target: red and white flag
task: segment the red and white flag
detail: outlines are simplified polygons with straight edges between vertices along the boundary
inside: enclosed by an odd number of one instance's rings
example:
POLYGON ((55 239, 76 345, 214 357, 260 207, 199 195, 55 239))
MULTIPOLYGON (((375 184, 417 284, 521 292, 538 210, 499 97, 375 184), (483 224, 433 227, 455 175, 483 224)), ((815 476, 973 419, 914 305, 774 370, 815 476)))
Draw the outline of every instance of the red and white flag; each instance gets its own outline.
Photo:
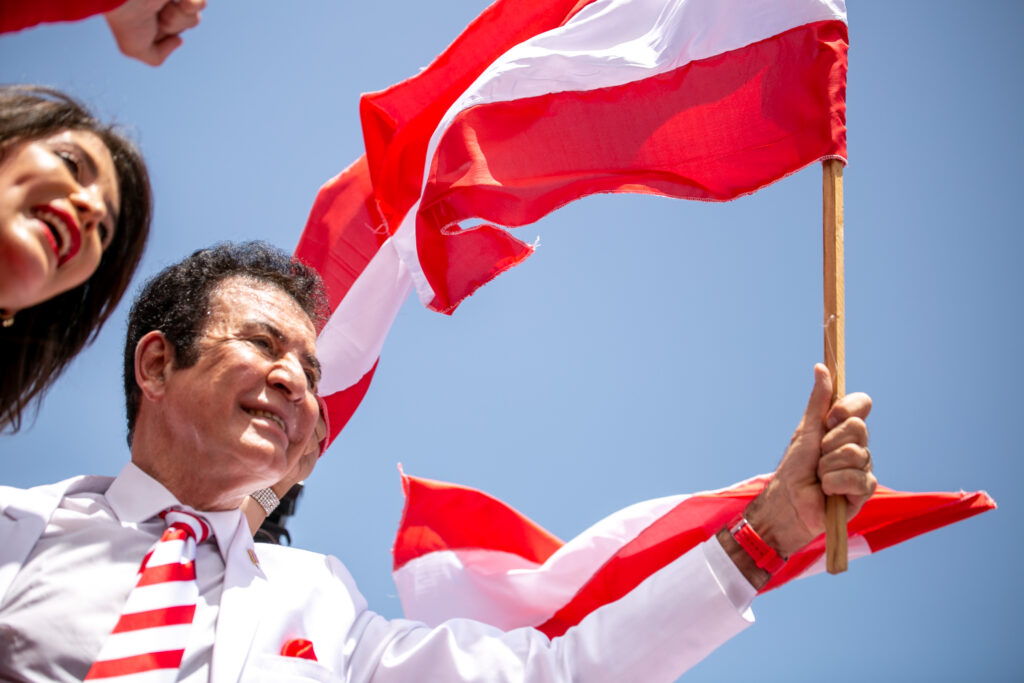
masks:
POLYGON ((350 415, 335 412, 359 404, 395 313, 414 286, 425 306, 447 313, 493 277, 523 260, 534 250, 503 228, 526 225, 574 199, 598 192, 643 192, 690 199, 727 200, 752 192, 823 158, 845 158, 846 13, 844 0, 499 0, 486 10, 423 72, 384 91, 363 96, 361 112, 367 155, 322 188, 296 251, 328 279, 333 315, 318 339, 324 370, 322 391, 329 401, 335 433, 350 415))
MULTIPOLYGON (((561 635, 598 607, 628 597, 644 579, 708 539, 740 513, 761 490, 770 477, 764 474, 724 489, 645 501, 614 513, 565 543, 504 503, 480 491, 460 486, 401 474, 406 503, 393 551, 395 580, 406 617, 434 625, 451 618, 464 617, 484 621, 505 630, 533 626, 552 638, 561 635)), ((849 559, 862 557, 918 535, 994 508, 996 503, 985 493, 906 493, 881 487, 849 523, 849 559)), ((824 536, 791 557, 761 592, 824 570, 824 536)))

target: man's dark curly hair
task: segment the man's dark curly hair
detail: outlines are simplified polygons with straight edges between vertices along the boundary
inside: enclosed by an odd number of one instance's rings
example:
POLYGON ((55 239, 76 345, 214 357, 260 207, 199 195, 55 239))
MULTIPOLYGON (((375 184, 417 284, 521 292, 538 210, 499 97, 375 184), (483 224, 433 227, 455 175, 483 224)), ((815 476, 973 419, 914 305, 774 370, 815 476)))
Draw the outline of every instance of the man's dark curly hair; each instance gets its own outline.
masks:
POLYGON ((239 276, 276 286, 293 298, 319 331, 327 317, 327 301, 322 281, 317 272, 279 249, 263 242, 254 241, 241 243, 223 243, 197 251, 179 263, 166 268, 147 282, 140 291, 130 311, 124 353, 124 381, 129 447, 132 441, 137 414, 141 398, 141 391, 135 380, 134 358, 137 344, 149 331, 158 330, 168 339, 173 349, 175 366, 185 368, 193 366, 199 360, 198 341, 205 330, 211 292, 225 279, 239 276))

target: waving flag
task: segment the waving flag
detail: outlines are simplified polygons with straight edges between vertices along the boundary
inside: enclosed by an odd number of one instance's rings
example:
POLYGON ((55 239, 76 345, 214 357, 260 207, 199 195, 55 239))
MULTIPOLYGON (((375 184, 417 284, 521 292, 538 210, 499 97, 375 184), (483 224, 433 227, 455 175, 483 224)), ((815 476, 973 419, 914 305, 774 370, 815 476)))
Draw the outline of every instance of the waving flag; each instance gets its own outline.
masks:
POLYGON ((331 316, 318 336, 318 356, 323 366, 319 392, 328 407, 329 441, 334 439, 357 408, 369 386, 384 339, 399 308, 411 289, 410 280, 390 243, 384 224, 373 198, 365 157, 361 158, 321 188, 295 252, 295 256, 317 270, 324 280, 331 316))
MULTIPOLYGON (((525 626, 538 628, 550 637, 559 636, 601 605, 630 597, 631 593, 644 579, 708 539, 743 510, 770 479, 764 474, 724 489, 644 501, 608 516, 566 544, 504 503, 472 488, 404 475, 402 481, 407 501, 394 547, 394 577, 406 617, 432 624, 462 616, 484 621, 506 630, 525 626)), ((861 557, 996 507, 987 493, 907 493, 880 487, 848 526, 850 559, 861 557)), ((764 588, 763 592, 824 570, 824 539, 823 535, 792 557, 764 588)))
POLYGON ((426 154, 425 176, 418 202, 399 225, 397 242, 423 303, 438 311, 450 311, 478 287, 529 254, 529 248, 500 228, 484 225, 461 231, 459 223, 480 220, 504 226, 527 225, 569 201, 598 192, 644 192, 691 199, 726 200, 746 194, 823 158, 845 158, 845 86, 847 35, 844 3, 803 0, 598 0, 582 8, 564 25, 519 44, 491 64, 448 110, 432 135, 426 154))
POLYGON ((489 64, 514 45, 561 25, 587 0, 499 0, 483 12, 432 64, 415 76, 384 91, 364 96, 361 106, 367 154, 321 188, 294 255, 318 270, 325 280, 332 316, 318 337, 318 354, 324 367, 320 387, 331 414, 331 439, 343 428, 368 388, 385 338, 397 312, 413 288, 409 267, 402 261, 393 236, 407 212, 418 199, 428 141, 444 113, 489 64))
POLYGON ((16 31, 42 23, 53 22, 74 21, 112 10, 124 4, 125 0, 48 0, 44 2, 21 2, 4 0, 0 5, 0 33, 16 31))
POLYGON ((643 192, 690 199, 727 200, 751 192, 820 159, 845 157, 846 14, 844 0, 500 0, 487 9, 423 72, 384 91, 364 96, 360 105, 367 155, 321 189, 296 253, 322 271, 329 284, 334 313, 318 340, 325 373, 321 389, 331 406, 334 429, 339 430, 365 390, 391 322, 413 286, 429 308, 448 313, 481 285, 528 257, 533 249, 502 228, 528 224, 570 201, 597 192, 643 192))

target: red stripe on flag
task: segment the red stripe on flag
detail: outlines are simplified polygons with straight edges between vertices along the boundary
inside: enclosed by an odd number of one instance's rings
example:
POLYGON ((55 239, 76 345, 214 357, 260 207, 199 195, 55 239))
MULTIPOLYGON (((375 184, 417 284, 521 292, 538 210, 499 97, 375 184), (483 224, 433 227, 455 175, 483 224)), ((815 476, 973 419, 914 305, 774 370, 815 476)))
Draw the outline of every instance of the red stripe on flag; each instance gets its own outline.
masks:
POLYGON ((329 441, 333 441, 345 426, 360 404, 368 389, 378 364, 379 359, 366 374, 355 384, 342 391, 323 397, 324 402, 327 406, 328 413, 329 441))
POLYGON ((553 210, 583 196, 601 192, 640 192, 687 199, 728 200, 754 191, 825 157, 846 157, 845 80, 847 65, 847 26, 841 21, 826 21, 801 26, 737 50, 690 63, 673 71, 615 87, 563 92, 472 107, 459 114, 441 137, 423 195, 417 227, 417 249, 423 269, 436 296, 430 308, 449 313, 467 296, 510 265, 508 255, 526 246, 495 227, 479 227, 463 233, 451 230, 456 223, 475 217, 508 227, 533 223, 553 210), (474 243, 458 262, 453 258, 454 242, 461 240, 474 243), (483 252, 468 264, 464 262, 473 251, 483 252))
POLYGON ((502 273, 520 263, 533 253, 533 248, 504 230, 486 225, 470 230, 447 234, 443 233, 434 226, 424 226, 417 218, 416 239, 418 256, 423 270, 435 295, 429 306, 434 311, 450 315, 464 299, 502 273))
MULTIPOLYGON (((864 537, 872 553, 914 537, 995 508, 996 502, 985 492, 959 493, 937 492, 916 493, 897 491, 880 486, 875 494, 854 518, 848 524, 848 535, 864 537)), ((825 539, 822 535, 791 558, 783 568, 763 587, 762 592, 774 589, 797 577, 819 560, 825 550, 825 539)))
POLYGON ((874 504, 864 509, 850 524, 850 532, 864 535, 873 553, 907 539, 995 508, 996 502, 985 492, 951 494, 947 493, 924 493, 916 494, 885 490, 874 504))
POLYGON ((583 584, 574 597, 552 617, 537 628, 550 637, 557 637, 602 605, 622 598, 649 576, 708 539, 740 512, 763 488, 768 478, 747 481, 733 489, 691 496, 654 522, 617 552, 583 584))
POLYGON ((451 44, 425 69, 415 76, 379 92, 364 95, 360 102, 360 112, 370 173, 376 187, 380 209, 393 231, 420 195, 426 154, 429 139, 446 111, 491 63, 510 48, 539 34, 562 25, 591 0, 498 0, 476 17, 451 44))
POLYGON ((388 237, 388 232, 381 214, 377 209, 365 155, 319 189, 302 235, 294 253, 295 257, 318 271, 323 279, 327 290, 329 307, 333 311, 388 237))
POLYGON ((144 586, 170 582, 183 581, 195 581, 195 569, 193 561, 186 561, 151 567, 147 567, 143 572, 139 579, 137 586, 144 586))
POLYGON ((13 2, 4 2, 0 14, 0 33, 13 32, 42 23, 74 21, 112 10, 123 4, 124 0, 65 0, 61 2, 56 1, 23 3, 13 2))
MULTIPOLYGON (((603 604, 623 597, 648 576, 713 535, 758 495, 766 482, 765 478, 725 492, 691 497, 657 520, 618 552, 585 583, 569 603, 538 628, 550 637, 557 637, 603 604)), ((873 551, 905 541, 915 536, 994 508, 996 503, 985 493, 907 493, 880 486, 848 527, 850 537, 864 535, 873 551), (872 536, 887 543, 876 547, 871 541, 872 536)), ((824 535, 790 557, 785 566, 760 590, 762 594, 800 576, 824 554, 824 535)))
POLYGON ((112 633, 117 633, 166 626, 172 625, 191 624, 195 610, 195 604, 155 609, 141 612, 122 614, 112 633))
POLYGON ((475 489, 402 474, 402 482, 406 500, 402 518, 393 551, 394 569, 398 569, 407 562, 429 552, 462 548, 498 550, 514 554, 540 564, 563 545, 559 539, 506 504, 475 489))
POLYGON ((184 649, 149 653, 117 659, 95 662, 84 680, 100 679, 139 673, 155 670, 179 667, 183 657, 184 649))

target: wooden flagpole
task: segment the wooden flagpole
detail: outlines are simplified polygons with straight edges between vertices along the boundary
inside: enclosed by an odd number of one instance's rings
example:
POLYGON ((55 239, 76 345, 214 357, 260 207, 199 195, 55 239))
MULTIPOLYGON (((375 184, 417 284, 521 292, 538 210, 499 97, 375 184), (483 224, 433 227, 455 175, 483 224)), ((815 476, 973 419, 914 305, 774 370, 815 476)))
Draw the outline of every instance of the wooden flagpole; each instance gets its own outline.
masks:
MULTIPOLYGON (((845 394, 844 283, 843 190, 843 162, 836 159, 823 161, 823 263, 824 285, 824 349, 825 363, 831 374, 833 382, 833 402, 845 394)), ((844 572, 847 568, 848 555, 847 546, 847 510, 845 496, 828 496, 826 500, 826 567, 828 572, 834 574, 844 572)))

